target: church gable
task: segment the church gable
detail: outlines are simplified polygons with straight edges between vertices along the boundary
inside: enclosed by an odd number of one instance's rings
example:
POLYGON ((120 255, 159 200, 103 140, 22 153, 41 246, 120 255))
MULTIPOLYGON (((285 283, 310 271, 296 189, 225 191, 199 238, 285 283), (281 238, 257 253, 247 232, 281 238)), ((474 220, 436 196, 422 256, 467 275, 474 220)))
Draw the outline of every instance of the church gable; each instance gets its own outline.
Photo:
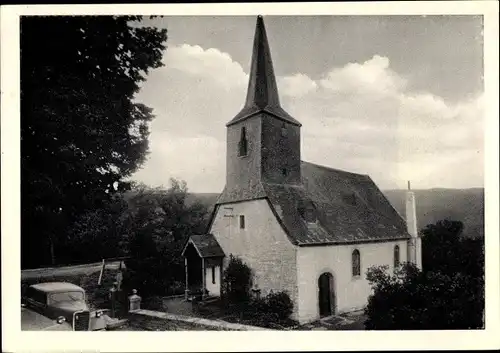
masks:
POLYGON ((292 243, 276 215, 273 208, 266 198, 220 204, 215 207, 208 232, 214 235, 226 255, 226 260, 231 255, 239 257, 253 269, 254 281, 263 291, 264 296, 270 289, 276 291, 285 290, 289 292, 291 298, 295 298, 297 282, 296 257, 296 247, 292 243))

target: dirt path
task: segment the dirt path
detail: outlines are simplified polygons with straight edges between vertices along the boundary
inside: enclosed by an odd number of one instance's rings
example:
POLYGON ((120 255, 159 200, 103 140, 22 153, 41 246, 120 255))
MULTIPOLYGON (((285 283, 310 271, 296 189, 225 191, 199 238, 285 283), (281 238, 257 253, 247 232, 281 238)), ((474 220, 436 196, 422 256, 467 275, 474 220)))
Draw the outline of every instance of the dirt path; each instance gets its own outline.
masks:
MULTIPOLYGON (((48 268, 44 268, 24 270, 21 271, 21 280, 23 281, 38 278, 61 276, 76 275, 81 275, 90 274, 101 270, 102 262, 97 263, 87 264, 82 265, 48 268)), ((106 263, 105 269, 118 269, 120 262, 118 261, 106 263)))

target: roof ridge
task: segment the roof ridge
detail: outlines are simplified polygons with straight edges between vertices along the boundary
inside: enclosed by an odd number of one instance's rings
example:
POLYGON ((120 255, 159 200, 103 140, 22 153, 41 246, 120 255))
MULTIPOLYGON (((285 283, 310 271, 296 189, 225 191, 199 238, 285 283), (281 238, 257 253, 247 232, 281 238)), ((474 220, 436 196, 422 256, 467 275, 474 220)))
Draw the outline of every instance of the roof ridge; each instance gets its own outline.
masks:
POLYGON ((309 164, 309 165, 320 168, 330 171, 339 172, 349 174, 366 177, 371 179, 369 175, 368 174, 364 174, 352 172, 336 168, 326 166, 314 163, 301 160, 301 163, 309 164))
POLYGON ((268 185, 275 186, 275 185, 283 187, 288 187, 305 189, 304 185, 302 184, 288 184, 277 182, 270 182, 262 181, 261 183, 264 185, 268 185))

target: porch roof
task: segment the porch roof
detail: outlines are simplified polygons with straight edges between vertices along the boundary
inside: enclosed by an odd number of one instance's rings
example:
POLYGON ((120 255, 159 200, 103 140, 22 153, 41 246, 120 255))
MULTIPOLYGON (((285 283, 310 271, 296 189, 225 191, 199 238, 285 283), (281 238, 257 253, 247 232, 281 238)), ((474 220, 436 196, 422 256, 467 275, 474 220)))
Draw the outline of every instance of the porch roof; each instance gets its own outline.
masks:
POLYGON ((223 257, 225 256, 224 252, 217 241, 213 234, 203 234, 199 235, 192 235, 189 239, 184 248, 182 252, 182 256, 184 256, 186 250, 189 244, 193 244, 198 253, 202 258, 215 257, 223 257))

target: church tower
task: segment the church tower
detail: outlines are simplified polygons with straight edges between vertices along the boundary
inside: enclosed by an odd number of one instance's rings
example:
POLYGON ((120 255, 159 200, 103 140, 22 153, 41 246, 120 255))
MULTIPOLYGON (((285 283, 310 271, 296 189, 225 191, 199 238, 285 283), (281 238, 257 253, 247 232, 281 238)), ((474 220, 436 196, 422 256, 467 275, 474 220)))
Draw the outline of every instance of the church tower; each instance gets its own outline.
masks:
POLYGON ((253 195, 252 190, 258 190, 261 182, 279 184, 297 184, 301 183, 300 152, 300 123, 292 117, 281 107, 277 87, 270 50, 262 16, 258 16, 256 25, 247 95, 245 103, 242 109, 227 125, 227 135, 226 190, 250 191, 253 195))

